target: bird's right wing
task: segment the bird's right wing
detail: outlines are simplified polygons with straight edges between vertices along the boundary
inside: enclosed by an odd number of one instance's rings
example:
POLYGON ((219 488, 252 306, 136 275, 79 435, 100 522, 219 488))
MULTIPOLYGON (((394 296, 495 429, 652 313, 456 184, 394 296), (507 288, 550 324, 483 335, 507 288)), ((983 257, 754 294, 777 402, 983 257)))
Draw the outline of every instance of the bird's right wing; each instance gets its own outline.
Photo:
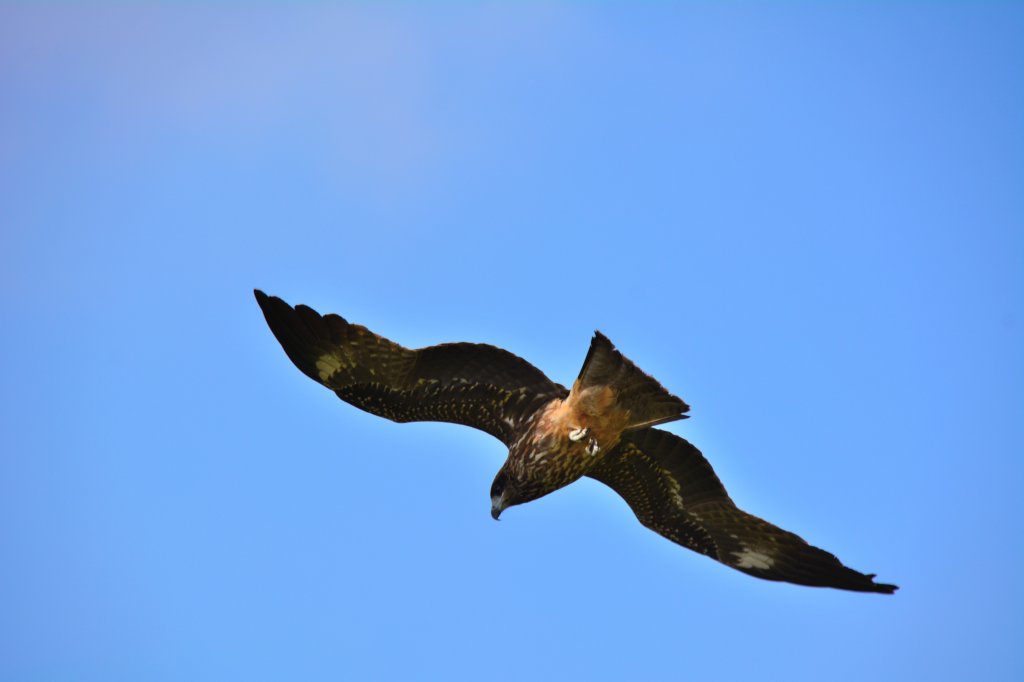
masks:
POLYGON ((462 424, 481 429, 509 445, 521 421, 533 413, 540 404, 569 393, 564 387, 551 381, 540 370, 521 358, 505 350, 485 344, 450 343, 414 350, 402 346, 333 314, 321 315, 305 305, 291 306, 256 289, 255 296, 272 331, 293 363, 305 374, 333 391, 343 400, 370 413, 398 422, 438 421, 462 424))
POLYGON ((609 486, 626 500, 642 524, 682 546, 704 554, 733 568, 760 578, 813 586, 824 586, 854 591, 892 593, 897 586, 873 582, 874 575, 866 575, 844 566, 834 555, 811 545, 798 536, 739 509, 731 500, 722 484, 700 451, 683 438, 659 429, 645 429, 624 434, 619 445, 586 474, 609 486))

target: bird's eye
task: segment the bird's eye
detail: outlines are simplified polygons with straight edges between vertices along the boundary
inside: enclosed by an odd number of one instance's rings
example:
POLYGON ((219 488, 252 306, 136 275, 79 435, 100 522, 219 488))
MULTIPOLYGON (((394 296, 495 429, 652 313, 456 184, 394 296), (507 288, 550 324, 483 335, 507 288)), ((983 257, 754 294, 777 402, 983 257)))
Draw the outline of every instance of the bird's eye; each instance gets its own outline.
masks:
POLYGON ((492 497, 499 497, 503 492, 506 486, 506 480, 505 476, 500 476, 495 479, 492 485, 491 494, 492 497))

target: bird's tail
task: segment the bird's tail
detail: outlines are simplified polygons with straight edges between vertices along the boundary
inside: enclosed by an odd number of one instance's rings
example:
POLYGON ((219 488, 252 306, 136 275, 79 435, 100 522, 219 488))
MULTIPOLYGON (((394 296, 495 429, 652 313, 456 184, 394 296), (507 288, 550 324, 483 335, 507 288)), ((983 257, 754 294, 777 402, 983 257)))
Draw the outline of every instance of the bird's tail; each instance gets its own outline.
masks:
POLYGON ((647 374, 616 350, 608 338, 598 331, 594 336, 582 368, 573 388, 573 393, 584 395, 592 392, 586 389, 609 387, 617 408, 628 411, 625 430, 633 430, 685 418, 689 407, 685 402, 665 389, 657 380, 647 374))

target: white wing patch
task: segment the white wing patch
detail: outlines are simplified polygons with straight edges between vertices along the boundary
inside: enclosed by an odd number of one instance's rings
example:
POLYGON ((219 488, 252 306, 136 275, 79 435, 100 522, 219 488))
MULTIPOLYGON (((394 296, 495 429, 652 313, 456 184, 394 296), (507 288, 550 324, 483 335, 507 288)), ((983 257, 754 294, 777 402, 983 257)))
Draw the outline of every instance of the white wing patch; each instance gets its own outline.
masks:
POLYGON ((759 551, 744 548, 742 552, 732 552, 731 554, 737 558, 737 567, 742 568, 768 570, 774 563, 774 559, 769 555, 759 551))
POLYGON ((322 381, 326 381, 343 366, 339 357, 329 353, 323 355, 316 361, 315 365, 318 371, 318 375, 322 381))

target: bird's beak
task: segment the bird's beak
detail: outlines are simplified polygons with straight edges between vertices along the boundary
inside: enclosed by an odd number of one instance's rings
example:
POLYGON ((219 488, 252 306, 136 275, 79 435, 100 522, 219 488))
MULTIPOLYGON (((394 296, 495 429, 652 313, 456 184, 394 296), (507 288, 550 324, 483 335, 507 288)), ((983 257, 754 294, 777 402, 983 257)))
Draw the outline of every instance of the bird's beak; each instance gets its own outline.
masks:
POLYGON ((491 517, 497 521, 505 507, 504 502, 504 494, 500 497, 492 497, 491 517))

